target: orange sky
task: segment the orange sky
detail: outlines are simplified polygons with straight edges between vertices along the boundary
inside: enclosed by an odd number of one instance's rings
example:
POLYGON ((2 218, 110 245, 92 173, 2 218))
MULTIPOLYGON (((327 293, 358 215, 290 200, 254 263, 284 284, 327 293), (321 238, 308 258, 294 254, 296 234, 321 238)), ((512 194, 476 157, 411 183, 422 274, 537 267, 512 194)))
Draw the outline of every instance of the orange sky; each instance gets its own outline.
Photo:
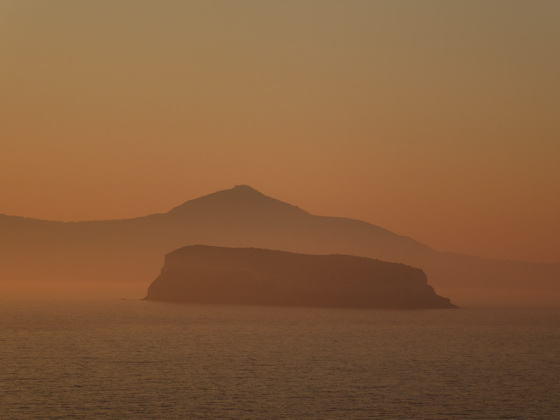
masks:
POLYGON ((501 258, 560 262, 560 2, 553 0, 475 2, 334 0, 265 1, 110 0, 82 1, 3 0, 0 4, 0 55, 2 59, 0 83, 0 213, 58 220, 125 218, 165 211, 186 200, 238 184, 249 184, 264 193, 299 206, 315 214, 359 218, 412 237, 438 249, 501 258))

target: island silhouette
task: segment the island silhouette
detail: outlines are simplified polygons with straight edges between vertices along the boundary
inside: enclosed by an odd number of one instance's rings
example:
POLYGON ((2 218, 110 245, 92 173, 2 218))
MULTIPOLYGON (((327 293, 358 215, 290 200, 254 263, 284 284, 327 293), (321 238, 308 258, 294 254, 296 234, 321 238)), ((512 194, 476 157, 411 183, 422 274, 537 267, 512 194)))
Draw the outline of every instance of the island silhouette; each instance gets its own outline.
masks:
POLYGON ((495 260, 439 251, 408 237, 396 234, 384 228, 354 219, 313 215, 298 207, 267 196, 247 185, 240 185, 183 203, 166 213, 119 220, 70 222, 48 221, 0 214, 0 283, 15 285, 26 290, 28 282, 65 282, 71 284, 94 283, 109 290, 117 284, 130 283, 130 290, 143 290, 157 275, 164 255, 181 247, 198 244, 226 247, 250 247, 310 254, 346 254, 405 264, 422 269, 427 275, 432 286, 461 306, 470 302, 552 304, 560 302, 560 264, 549 264, 495 260))
POLYGON ((428 284, 425 274, 419 269, 401 264, 385 262, 368 258, 343 255, 311 255, 253 248, 230 248, 195 245, 184 247, 167 254, 161 273, 149 287, 146 300, 193 303, 307 306, 400 309, 421 309, 456 308, 448 299, 438 296, 428 284))

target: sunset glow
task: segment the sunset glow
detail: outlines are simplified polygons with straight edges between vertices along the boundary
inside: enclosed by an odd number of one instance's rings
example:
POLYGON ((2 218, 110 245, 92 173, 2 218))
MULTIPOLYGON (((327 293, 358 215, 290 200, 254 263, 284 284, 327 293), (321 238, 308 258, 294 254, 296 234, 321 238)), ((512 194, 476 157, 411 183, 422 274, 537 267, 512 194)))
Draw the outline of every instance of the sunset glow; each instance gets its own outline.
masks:
POLYGON ((0 95, 2 138, 0 145, 0 213, 55 220, 121 219, 165 211, 183 201, 238 184, 246 184, 317 214, 359 218, 420 240, 438 249, 498 258, 560 262, 560 141, 560 79, 560 5, 554 1, 441 2, 437 1, 187 1, 4 1, 0 7, 0 49, 3 59, 0 95))
POLYGON ((557 419, 560 335, 560 0, 0 0, 0 418, 5 419, 160 419, 164 420, 345 419, 557 419))

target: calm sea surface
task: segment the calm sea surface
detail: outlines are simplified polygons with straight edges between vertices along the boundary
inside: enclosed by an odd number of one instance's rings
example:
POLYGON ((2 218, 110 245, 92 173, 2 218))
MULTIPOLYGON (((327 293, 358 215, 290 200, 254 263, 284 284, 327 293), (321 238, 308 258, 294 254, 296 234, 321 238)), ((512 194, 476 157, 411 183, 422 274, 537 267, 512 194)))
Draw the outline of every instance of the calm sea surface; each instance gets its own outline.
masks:
POLYGON ((98 418, 103 419, 305 419, 370 419, 374 418, 465 419, 560 419, 560 309, 480 309, 405 311, 179 305, 127 300, 123 301, 100 300, 84 302, 2 302, 0 309, 0 419, 98 418))

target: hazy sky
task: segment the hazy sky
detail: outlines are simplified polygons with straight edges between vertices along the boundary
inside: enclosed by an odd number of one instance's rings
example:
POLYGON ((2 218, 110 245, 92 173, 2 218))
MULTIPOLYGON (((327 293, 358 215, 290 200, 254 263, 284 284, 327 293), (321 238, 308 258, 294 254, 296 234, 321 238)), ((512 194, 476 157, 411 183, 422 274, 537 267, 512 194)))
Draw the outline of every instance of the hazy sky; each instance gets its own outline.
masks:
POLYGON ((299 206, 315 214, 359 218, 412 237, 438 249, 492 257, 560 262, 560 0, 427 1, 321 0, 236 1, 140 0, 1 0, 0 5, 0 213, 59 220, 124 218, 165 211, 184 201, 238 184, 249 184, 264 193, 299 206))

